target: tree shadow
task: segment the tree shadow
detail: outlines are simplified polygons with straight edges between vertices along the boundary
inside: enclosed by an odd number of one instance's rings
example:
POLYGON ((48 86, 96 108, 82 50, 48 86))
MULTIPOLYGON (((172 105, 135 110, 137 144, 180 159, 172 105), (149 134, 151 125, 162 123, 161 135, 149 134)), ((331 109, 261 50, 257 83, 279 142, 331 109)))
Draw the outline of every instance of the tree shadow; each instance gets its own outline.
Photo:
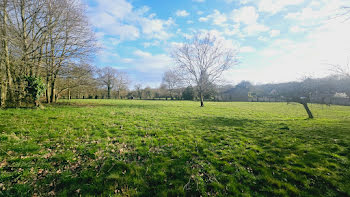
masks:
POLYGON ((155 109, 159 108, 159 106, 153 105, 141 104, 129 103, 131 104, 121 103, 116 103, 114 104, 110 103, 106 103, 88 102, 81 103, 77 102, 59 102, 57 103, 51 104, 49 105, 57 107, 84 108, 103 107, 115 107, 121 109, 119 108, 142 109, 155 109))
POLYGON ((248 119, 241 119, 222 117, 200 117, 194 120, 193 119, 193 124, 197 126, 204 127, 220 126, 220 127, 224 126, 225 127, 243 127, 254 124, 261 124, 265 121, 264 120, 248 119))

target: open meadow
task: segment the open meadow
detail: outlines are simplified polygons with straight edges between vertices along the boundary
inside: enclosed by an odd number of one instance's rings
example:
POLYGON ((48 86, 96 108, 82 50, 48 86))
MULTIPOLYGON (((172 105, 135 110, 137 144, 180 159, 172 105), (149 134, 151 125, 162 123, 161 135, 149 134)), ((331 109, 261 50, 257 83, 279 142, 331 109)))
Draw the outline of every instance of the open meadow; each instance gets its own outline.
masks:
POLYGON ((76 195, 167 196, 330 196, 350 196, 350 107, 310 104, 316 119, 308 119, 302 105, 281 103, 244 103, 237 102, 225 103, 207 102, 202 109, 198 102, 186 101, 95 100, 63 100, 54 105, 46 105, 44 109, 12 109, 0 110, 0 196, 45 196, 49 195, 68 196, 76 195))

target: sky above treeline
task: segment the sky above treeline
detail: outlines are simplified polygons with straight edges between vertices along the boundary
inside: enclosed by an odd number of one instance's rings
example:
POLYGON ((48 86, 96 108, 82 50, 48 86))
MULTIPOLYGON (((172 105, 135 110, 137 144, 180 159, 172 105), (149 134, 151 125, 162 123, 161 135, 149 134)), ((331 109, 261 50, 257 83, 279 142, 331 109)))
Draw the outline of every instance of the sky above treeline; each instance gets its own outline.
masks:
POLYGON ((341 7, 350 6, 350 0, 82 0, 87 6, 87 13, 97 37, 100 50, 94 58, 94 64, 99 67, 110 66, 128 73, 133 84, 141 84, 145 86, 157 87, 161 82, 164 71, 174 66, 170 53, 173 48, 180 45, 184 40, 189 38, 195 33, 204 33, 209 32, 224 40, 228 46, 239 48, 239 54, 240 64, 227 71, 223 76, 224 80, 228 83, 235 84, 243 80, 248 80, 254 83, 271 83, 299 80, 306 76, 321 77, 331 73, 331 64, 346 64, 350 55, 350 21, 343 17, 337 17, 345 11, 341 7))

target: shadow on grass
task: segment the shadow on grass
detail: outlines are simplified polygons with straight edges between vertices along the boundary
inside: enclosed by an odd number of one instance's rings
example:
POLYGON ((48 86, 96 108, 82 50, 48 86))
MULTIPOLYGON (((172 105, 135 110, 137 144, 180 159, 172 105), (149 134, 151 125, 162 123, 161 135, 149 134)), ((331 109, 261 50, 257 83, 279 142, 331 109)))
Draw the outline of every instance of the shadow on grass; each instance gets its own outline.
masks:
POLYGON ((225 117, 200 117, 198 118, 193 120, 193 124, 197 126, 206 128, 215 126, 224 127, 243 127, 255 125, 263 124, 266 120, 246 119, 227 118, 225 117))
POLYGON ((51 106, 60 107, 68 107, 72 108, 73 107, 80 108, 99 107, 108 107, 123 108, 150 109, 155 109, 159 108, 159 106, 151 105, 145 105, 132 103, 128 104, 122 103, 114 103, 116 104, 106 103, 88 102, 84 102, 80 103, 76 102, 59 102, 54 104, 50 104, 51 106))

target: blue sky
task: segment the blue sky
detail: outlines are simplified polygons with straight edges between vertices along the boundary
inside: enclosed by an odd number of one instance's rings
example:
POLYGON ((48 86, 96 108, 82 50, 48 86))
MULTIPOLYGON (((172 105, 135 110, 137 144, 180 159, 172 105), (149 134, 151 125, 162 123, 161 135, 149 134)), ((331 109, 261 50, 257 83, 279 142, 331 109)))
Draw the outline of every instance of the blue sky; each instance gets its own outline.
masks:
POLYGON ((350 0, 191 0, 83 0, 88 6, 87 13, 97 37, 101 50, 95 55, 94 64, 100 67, 111 66, 128 73, 133 84, 139 83, 145 86, 157 87, 161 81, 163 72, 174 65, 169 52, 193 34, 210 32, 220 39, 224 40, 228 47, 239 48, 240 64, 232 68, 222 76, 227 83, 235 84, 242 80, 248 80, 254 83, 282 82, 300 79, 305 76, 324 76, 330 73, 330 64, 345 64, 350 54, 350 21, 346 21, 342 18, 329 19, 342 12, 341 7, 350 4, 350 0))

